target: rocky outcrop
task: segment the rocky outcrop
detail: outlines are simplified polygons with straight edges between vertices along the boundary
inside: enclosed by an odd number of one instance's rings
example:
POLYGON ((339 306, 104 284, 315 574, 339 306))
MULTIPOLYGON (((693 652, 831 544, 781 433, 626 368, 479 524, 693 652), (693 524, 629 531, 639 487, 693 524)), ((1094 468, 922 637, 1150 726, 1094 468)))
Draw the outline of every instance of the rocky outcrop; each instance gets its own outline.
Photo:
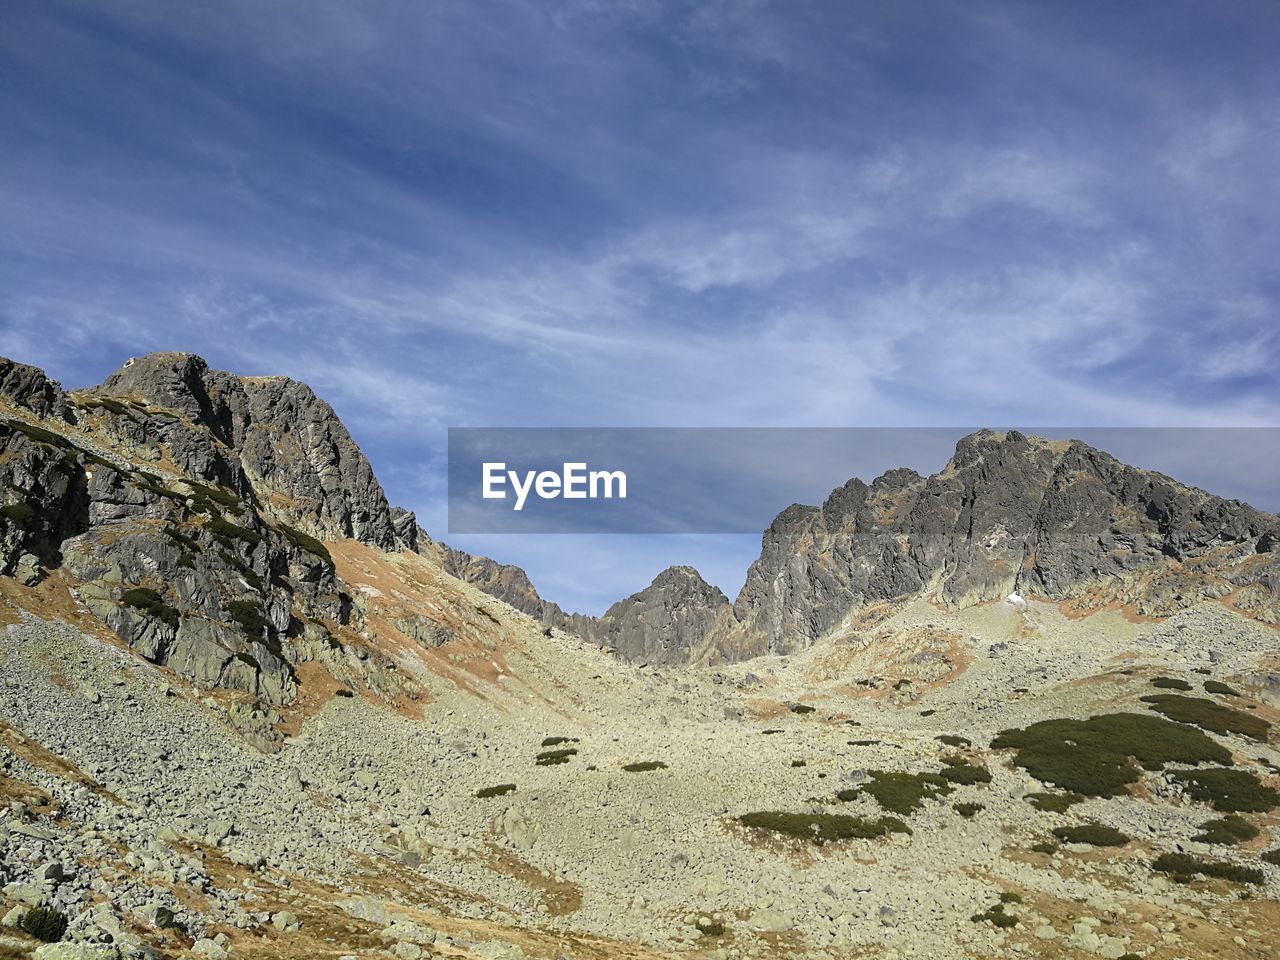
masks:
POLYGON ((106 396, 63 398, 42 375, 9 363, 6 381, 17 393, 0 393, 0 402, 9 412, 0 423, 0 571, 32 585, 50 568, 61 566, 78 582, 79 599, 138 654, 201 684, 239 690, 276 705, 290 700, 295 690, 294 666, 307 654, 304 638, 349 619, 351 611, 323 544, 268 512, 239 466, 237 452, 214 433, 228 424, 211 392, 190 386, 204 366, 182 361, 164 388, 123 401, 106 396), (156 470, 138 466, 125 454, 158 453, 156 470), (173 469, 184 453, 189 475, 173 469))
POLYGON ((67 414, 67 399, 58 383, 47 378, 43 371, 35 367, 0 357, 0 394, 14 404, 30 411, 40 418, 55 417, 63 420, 67 414))
POLYGON ((1152 472, 1128 466, 1078 441, 1049 441, 1012 432, 983 431, 963 438, 945 469, 926 479, 908 470, 891 471, 868 486, 855 478, 834 492, 821 508, 794 505, 774 519, 733 610, 738 627, 728 632, 718 654, 734 658, 766 651, 784 653, 809 646, 869 603, 926 593, 945 605, 966 606, 1017 592, 1057 600, 1133 603, 1142 613, 1164 616, 1204 599, 1241 591, 1237 600, 1262 621, 1274 619, 1279 591, 1274 564, 1250 559, 1266 550, 1277 519, 1238 501, 1224 500, 1152 472))
POLYGON ((687 566, 673 566, 661 572, 647 588, 611 606, 601 618, 588 620, 578 626, 588 638, 603 646, 611 647, 621 656, 627 659, 670 665, 688 662, 694 648, 700 644, 720 618, 730 613, 729 601, 720 589, 706 582, 694 568, 687 566))
POLYGON ((306 385, 283 377, 248 378, 210 369, 203 359, 189 354, 159 353, 132 359, 96 389, 87 392, 80 402, 97 410, 110 430, 142 458, 158 462, 169 460, 184 475, 228 485, 240 492, 252 491, 267 513, 321 539, 353 538, 388 551, 395 548, 396 534, 389 507, 371 466, 332 409, 306 385))

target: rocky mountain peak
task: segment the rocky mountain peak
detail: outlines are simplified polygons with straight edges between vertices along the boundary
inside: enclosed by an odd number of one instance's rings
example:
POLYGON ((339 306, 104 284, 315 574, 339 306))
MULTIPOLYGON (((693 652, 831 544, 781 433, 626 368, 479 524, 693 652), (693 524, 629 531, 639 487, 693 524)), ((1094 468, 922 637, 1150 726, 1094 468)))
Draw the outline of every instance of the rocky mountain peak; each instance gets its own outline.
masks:
MULTIPOLYGON (((369 463, 332 408, 307 385, 286 377, 243 377, 212 369, 200 356, 184 353, 154 353, 129 360, 90 395, 132 401, 178 414, 185 422, 153 424, 154 446, 168 454, 183 472, 239 488, 247 484, 263 503, 267 512, 321 539, 353 538, 388 551, 396 546, 396 532, 386 497, 369 463)), ((133 425, 121 424, 126 435, 138 434, 133 425)))
POLYGON ((50 379, 39 368, 0 357, 0 396, 6 397, 13 403, 30 411, 40 418, 50 417, 65 418, 67 411, 66 397, 58 383, 50 379))

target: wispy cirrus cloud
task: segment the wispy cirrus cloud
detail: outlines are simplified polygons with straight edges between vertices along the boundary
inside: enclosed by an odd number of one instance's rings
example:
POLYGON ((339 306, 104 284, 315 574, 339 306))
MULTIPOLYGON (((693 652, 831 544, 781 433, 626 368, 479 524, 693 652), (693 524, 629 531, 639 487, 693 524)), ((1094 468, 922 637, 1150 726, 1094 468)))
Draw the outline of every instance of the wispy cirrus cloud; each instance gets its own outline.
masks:
MULTIPOLYGON (((958 424, 981 423, 1274 424, 1277 420, 1276 270, 1280 83, 1271 63, 1278 22, 1267 4, 1240 3, 1211 17, 1193 9, 985 4, 927 9, 817 2, 686 3, 669 0, 435 3, 230 3, 173 16, 163 3, 18 2, 6 8, 0 112, 10 143, 0 160, 0 351, 39 363, 71 384, 96 383, 132 352, 187 348, 244 373, 285 373, 313 383, 351 425, 396 498, 442 524, 439 460, 447 424, 958 424)), ((690 546, 619 543, 611 565, 597 552, 559 557, 519 539, 489 548, 530 565, 536 581, 563 576, 569 607, 642 587, 660 556, 678 563, 690 546)), ((749 560, 741 544, 725 548, 721 571, 749 560)))

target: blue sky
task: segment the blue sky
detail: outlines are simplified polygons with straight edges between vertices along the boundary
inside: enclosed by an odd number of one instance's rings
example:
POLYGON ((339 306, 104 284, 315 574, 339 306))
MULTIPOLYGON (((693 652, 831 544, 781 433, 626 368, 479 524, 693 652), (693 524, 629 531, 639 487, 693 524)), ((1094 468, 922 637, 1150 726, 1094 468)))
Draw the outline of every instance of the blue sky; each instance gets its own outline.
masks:
MULTIPOLYGON (((0 352, 42 366, 70 386, 96 383, 133 353, 190 349, 222 369, 303 378, 335 406, 372 460, 393 501, 416 509, 431 532, 445 529, 443 447, 447 426, 829 426, 1035 423, 1073 425, 1278 425, 1280 84, 1280 9, 1273 3, 902 3, 598 0, 383 2, 84 3, 9 0, 0 12, 0 352)), ((759 538, 470 537, 458 545, 524 564, 545 596, 590 612, 638 588, 669 562, 693 562, 732 595, 759 538)))

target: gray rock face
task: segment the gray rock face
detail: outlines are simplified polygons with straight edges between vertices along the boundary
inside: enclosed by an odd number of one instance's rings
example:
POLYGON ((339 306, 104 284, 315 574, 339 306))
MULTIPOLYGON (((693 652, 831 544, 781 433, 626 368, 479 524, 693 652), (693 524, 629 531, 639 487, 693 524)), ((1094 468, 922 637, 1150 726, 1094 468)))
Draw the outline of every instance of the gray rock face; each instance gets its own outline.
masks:
POLYGON ((56 381, 52 381, 38 368, 0 357, 0 394, 15 404, 31 411, 41 418, 54 417, 65 420, 67 414, 67 403, 64 393, 56 381))
POLYGON ((667 665, 687 662, 693 649, 706 637, 719 618, 728 615, 730 608, 728 598, 718 588, 707 583, 693 567, 673 566, 661 572, 647 588, 613 605, 602 618, 592 621, 585 632, 597 643, 614 648, 622 657, 667 665))
POLYGON ((247 378, 209 369, 204 360, 190 354, 158 353, 132 359, 91 393, 114 399, 136 401, 178 414, 178 418, 149 418, 148 430, 138 430, 139 418, 126 415, 114 418, 118 430, 140 447, 150 443, 168 451, 183 474, 224 484, 243 492, 252 489, 268 513, 322 539, 353 538, 388 551, 395 548, 395 530, 385 495, 370 465, 330 406, 304 384, 282 377, 247 378))
POLYGON ((1142 612, 1164 614, 1240 587, 1260 620, 1273 617, 1279 591, 1274 563, 1240 562, 1269 549, 1268 530, 1275 530, 1275 518, 1239 502, 1215 497, 1155 473, 1133 468, 1078 441, 1061 442, 983 431, 961 439, 947 467, 927 480, 908 470, 892 470, 868 486, 855 479, 833 493, 821 508, 794 505, 779 515, 764 536, 762 549, 733 608, 739 626, 719 653, 734 658, 767 651, 786 652, 807 647, 866 604, 928 591, 944 603, 962 606, 1020 592, 1060 601, 1093 593, 1101 599, 1134 603, 1142 612))
MULTIPOLYGON (((29 418, 4 418, 0 426, 0 572, 32 583, 45 567, 61 565, 79 580, 82 603, 142 656, 203 685, 233 688, 278 705, 295 694, 293 665, 308 652, 302 638, 313 621, 346 622, 351 613, 323 546, 277 521, 244 477, 238 453, 213 434, 229 422, 201 377, 203 363, 187 357, 159 367, 169 371, 149 399, 72 398, 65 420, 37 419, 37 407, 57 412, 60 395, 49 395, 43 375, 4 361, 17 395, 0 394, 0 401, 29 418), (165 460, 168 476, 135 467, 119 453, 121 449, 165 460), (183 464, 192 472, 175 478, 175 464, 183 464)), ((261 458, 268 431, 243 434, 261 458)), ((235 388, 215 375, 211 379, 233 393, 235 388)), ((301 469, 298 490, 310 481, 301 469)), ((351 456, 335 453, 336 462, 345 463, 351 456)), ((324 518, 323 507, 309 515, 324 518)))

